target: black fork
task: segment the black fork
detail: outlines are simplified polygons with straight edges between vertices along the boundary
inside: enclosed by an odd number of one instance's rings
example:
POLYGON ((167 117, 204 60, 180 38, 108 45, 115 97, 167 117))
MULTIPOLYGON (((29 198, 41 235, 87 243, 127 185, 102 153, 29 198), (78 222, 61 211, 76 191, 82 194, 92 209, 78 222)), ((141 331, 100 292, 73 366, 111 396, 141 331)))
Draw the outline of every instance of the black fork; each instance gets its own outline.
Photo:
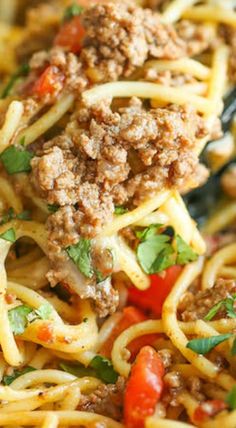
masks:
MULTIPOLYGON (((209 178, 206 184, 192 191, 184 197, 185 201, 187 205, 191 216, 200 224, 202 224, 211 212, 213 207, 218 201, 221 195, 220 182, 220 178, 222 174, 232 161, 232 160, 224 165, 217 173, 213 173, 209 178)), ((222 128, 225 134, 230 128, 233 117, 236 112, 236 86, 229 94, 225 99, 223 112, 221 116, 222 128)), ((204 163, 204 152, 202 157, 204 163)))

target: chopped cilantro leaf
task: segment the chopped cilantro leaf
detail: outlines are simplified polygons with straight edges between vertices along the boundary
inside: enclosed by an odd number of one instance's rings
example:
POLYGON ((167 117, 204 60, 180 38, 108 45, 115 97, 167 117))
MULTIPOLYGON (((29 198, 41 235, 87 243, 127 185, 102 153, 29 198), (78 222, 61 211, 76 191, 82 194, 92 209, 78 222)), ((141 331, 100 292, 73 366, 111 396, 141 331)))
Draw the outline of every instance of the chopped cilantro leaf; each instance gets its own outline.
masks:
POLYGON ((128 213, 128 209, 120 205, 116 206, 115 205, 115 209, 114 211, 115 215, 122 215, 126 213, 127 211, 128 213))
POLYGON ((74 245, 67 248, 66 250, 69 256, 73 261, 78 268, 81 273, 88 278, 92 278, 92 277, 94 273, 92 266, 91 259, 91 241, 86 239, 81 238, 78 243, 74 245))
POLYGON ((5 224, 14 219, 29 220, 30 220, 30 212, 26 210, 21 212, 22 213, 16 214, 13 208, 11 206, 2 216, 2 221, 1 219, 0 225, 1 225, 5 224))
POLYGON ((92 368, 83 366, 81 363, 72 363, 64 362, 60 364, 60 368, 64 371, 69 373, 79 378, 81 377, 88 376, 96 377, 96 371, 92 368))
POLYGON ((225 402, 226 400, 226 402, 229 406, 231 410, 235 410, 236 408, 236 384, 231 390, 226 397, 225 402))
POLYGON ((97 355, 91 361, 89 366, 95 369, 97 377, 106 383, 114 383, 118 380, 118 375, 116 371, 115 371, 111 361, 108 359, 101 356, 97 355))
POLYGON ((9 229, 1 234, 0 233, 0 238, 4 240, 8 241, 12 243, 14 243, 16 240, 15 230, 12 228, 9 229))
POLYGON ((184 240, 178 235, 176 235, 176 239, 177 255, 176 264, 183 265, 197 260, 198 256, 184 240))
POLYGON ((21 147, 17 147, 13 145, 11 146, 10 146, 1 153, 0 158, 7 172, 11 175, 16 173, 25 172, 30 172, 31 170, 31 166, 30 162, 34 155, 30 151, 26 150, 21 147))
POLYGON ((110 360, 99 355, 96 355, 90 363, 88 367, 84 367, 81 363, 72 363, 64 362, 59 365, 63 370, 72 374, 78 377, 87 376, 91 376, 96 377, 100 379, 105 383, 109 384, 117 382, 118 376, 117 372, 114 369, 111 361, 110 360))
POLYGON ((19 335, 23 333, 25 330, 28 324, 36 320, 37 319, 46 319, 50 318, 51 310, 52 312, 51 305, 49 304, 43 304, 45 305, 41 305, 38 309, 34 310, 30 307, 26 305, 21 305, 8 311, 8 316, 10 324, 12 331, 15 335, 19 335))
POLYGON ((20 77, 27 76, 30 70, 29 64, 26 63, 19 67, 19 68, 10 78, 7 84, 3 90, 0 97, 2 99, 6 98, 10 93, 13 87, 16 82, 20 77))
POLYGON ((49 212, 52 213, 56 213, 54 212, 58 211, 59 207, 59 205, 53 204, 48 204, 47 207, 49 212))
POLYGON ((221 300, 212 307, 204 318, 204 319, 209 321, 212 320, 219 311, 219 310, 224 308, 226 311, 227 316, 230 318, 236 318, 236 313, 234 308, 234 304, 236 300, 236 296, 234 295, 231 297, 230 297, 221 300))
POLYGON ((169 266, 173 265, 172 259, 170 261, 170 256, 173 252, 172 246, 171 246, 169 237, 163 234, 161 235, 155 235, 144 241, 139 244, 137 248, 137 257, 140 264, 142 268, 146 273, 151 274, 161 272, 163 265, 165 269, 169 266), (164 258, 163 263, 161 262, 164 258))
POLYGON ((12 332, 16 335, 19 335, 23 333, 28 323, 28 315, 32 312, 32 308, 26 305, 21 305, 14 308, 9 311, 8 312, 8 316, 12 332))
POLYGON ((138 239, 139 239, 142 241, 144 241, 152 237, 157 235, 157 233, 159 230, 163 225, 159 224, 151 224, 150 226, 140 231, 141 230, 136 231, 135 233, 138 239))
POLYGON ((36 314, 39 318, 44 320, 49 319, 52 312, 52 306, 48 303, 46 303, 42 305, 37 309, 35 311, 36 314))
POLYGON ((12 374, 13 375, 7 375, 3 376, 3 384, 5 385, 9 385, 16 379, 26 373, 31 372, 37 370, 34 367, 28 366, 20 370, 14 370, 12 374))
POLYGON ((66 21, 70 20, 75 16, 81 15, 84 9, 83 7, 75 3, 71 5, 65 10, 65 11, 64 15, 63 20, 66 21))
POLYGON ((231 354, 234 356, 236 356, 236 338, 235 336, 233 343, 231 351, 231 354))
POLYGON ((232 337, 232 333, 226 333, 228 334, 216 335, 218 336, 213 336, 206 338, 202 338, 194 339, 188 342, 187 344, 187 348, 191 349, 193 351, 198 354, 202 354, 203 355, 209 352, 217 346, 231 337, 232 337))

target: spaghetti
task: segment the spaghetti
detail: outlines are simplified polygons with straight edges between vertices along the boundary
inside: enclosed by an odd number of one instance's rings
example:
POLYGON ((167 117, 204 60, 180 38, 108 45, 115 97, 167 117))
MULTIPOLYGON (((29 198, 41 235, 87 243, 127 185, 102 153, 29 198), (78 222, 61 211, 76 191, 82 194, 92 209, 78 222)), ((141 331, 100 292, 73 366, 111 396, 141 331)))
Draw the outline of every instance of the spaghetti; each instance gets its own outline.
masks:
POLYGON ((72 5, 66 1, 47 2, 28 12, 30 2, 11 0, 7 9, 3 1, 0 6, 0 51, 6 58, 0 66, 1 87, 0 180, 0 426, 57 428, 64 427, 150 428, 179 427, 216 428, 223 424, 230 428, 236 425, 235 357, 236 353, 236 285, 235 202, 231 200, 211 217, 200 232, 188 212, 181 195, 206 181, 208 172, 198 159, 207 142, 221 136, 220 123, 224 96, 234 84, 234 71, 236 13, 233 6, 211 1, 173 0, 165 2, 137 1, 79 1, 72 5), (29 16, 23 25, 25 10, 29 16))

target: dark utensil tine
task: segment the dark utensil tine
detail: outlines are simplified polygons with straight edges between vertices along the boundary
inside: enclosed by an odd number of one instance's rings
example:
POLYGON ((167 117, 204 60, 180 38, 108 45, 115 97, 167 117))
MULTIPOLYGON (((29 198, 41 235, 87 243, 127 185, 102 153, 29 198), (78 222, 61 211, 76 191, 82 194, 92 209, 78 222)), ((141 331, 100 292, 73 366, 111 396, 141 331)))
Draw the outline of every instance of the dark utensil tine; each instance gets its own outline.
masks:
POLYGON ((233 117, 236 112, 236 87, 235 87, 226 98, 224 104, 224 109, 221 117, 222 125, 223 132, 224 132, 228 131, 232 121, 233 117))
MULTIPOLYGON (((211 213, 212 209, 219 199, 221 194, 220 183, 220 178, 222 174, 227 167, 232 161, 232 159, 228 164, 223 166, 221 170, 211 176, 210 177, 205 185, 191 192, 184 197, 184 199, 188 207, 191 216, 201 225, 211 213)), ((233 117, 236 112, 236 86, 224 100, 224 109, 221 117, 222 127, 224 133, 228 131, 230 127, 233 117)), ((205 162, 204 161, 204 151, 201 157, 201 161, 205 162)))

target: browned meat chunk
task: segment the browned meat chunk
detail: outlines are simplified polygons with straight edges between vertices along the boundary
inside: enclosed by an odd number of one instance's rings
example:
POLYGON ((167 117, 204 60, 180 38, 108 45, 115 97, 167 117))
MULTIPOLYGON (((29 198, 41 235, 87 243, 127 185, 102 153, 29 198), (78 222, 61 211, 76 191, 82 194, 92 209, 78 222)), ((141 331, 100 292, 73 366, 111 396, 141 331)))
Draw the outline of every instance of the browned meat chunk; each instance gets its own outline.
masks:
POLYGON ((106 416, 110 417, 115 420, 120 421, 122 418, 123 396, 125 384, 124 379, 120 377, 115 385, 110 384, 108 385, 104 385, 99 386, 97 390, 91 394, 87 396, 82 396, 81 400, 78 407, 78 410, 92 412, 100 414, 106 416))
POLYGON ((76 205, 76 209, 69 209, 60 210, 49 219, 49 230, 55 238, 54 232, 60 224, 60 237, 58 235, 58 244, 63 246, 64 240, 68 240, 67 246, 70 242, 70 237, 65 225, 66 238, 61 230, 62 225, 67 223, 66 217, 70 217, 69 224, 76 224, 74 228, 78 234, 88 237, 96 235, 104 224, 111 220, 114 209, 114 204, 127 203, 132 197, 134 205, 166 186, 187 187, 196 185, 196 171, 198 167, 198 158, 194 151, 197 142, 205 133, 202 119, 190 108, 174 107, 152 110, 148 112, 144 110, 140 101, 133 100, 130 106, 122 109, 114 114, 107 106, 94 107, 90 112, 90 118, 85 124, 82 110, 68 126, 66 136, 58 137, 44 145, 32 162, 33 174, 33 181, 37 190, 50 204, 56 204, 63 207, 76 205))
MULTIPOLYGON (((198 319, 203 319, 207 314, 211 308, 221 300, 232 296, 236 291, 236 282, 232 280, 218 279, 214 287, 208 289, 203 291, 199 291, 194 293, 189 292, 184 295, 178 309, 179 313, 180 319, 184 321, 194 321, 198 319)), ((226 316, 224 308, 216 313, 215 319, 222 318, 226 316)))
POLYGON ((171 25, 162 23, 159 14, 149 9, 145 9, 139 8, 134 4, 127 2, 112 2, 97 5, 85 11, 83 18, 84 23, 87 33, 81 55, 81 59, 87 69, 88 74, 93 81, 107 81, 116 80, 121 76, 130 76, 136 67, 141 67, 148 58, 157 58, 174 59, 188 55, 195 55, 206 49, 212 40, 213 35, 209 28, 202 25, 197 25, 186 21, 178 26, 177 30, 171 25))
POLYGON ((231 80, 235 83, 236 81, 236 30, 233 26, 225 25, 221 27, 221 33, 226 42, 227 43, 228 43, 231 49, 230 53, 229 64, 229 75, 231 80))

